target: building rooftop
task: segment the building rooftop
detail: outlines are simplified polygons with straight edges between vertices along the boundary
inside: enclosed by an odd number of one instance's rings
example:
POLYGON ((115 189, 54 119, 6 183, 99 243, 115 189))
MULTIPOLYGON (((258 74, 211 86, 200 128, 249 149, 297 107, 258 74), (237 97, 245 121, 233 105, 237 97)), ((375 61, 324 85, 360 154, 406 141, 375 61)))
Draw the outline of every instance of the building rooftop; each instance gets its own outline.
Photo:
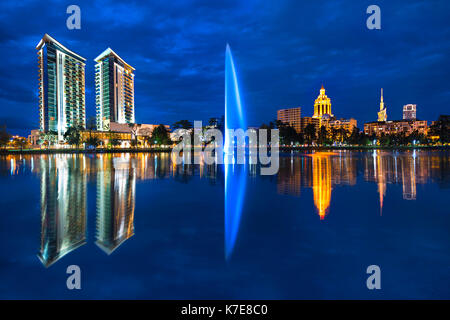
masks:
POLYGON ((399 119, 401 120, 397 120, 379 121, 374 121, 364 123, 366 124, 373 124, 380 123, 378 124, 387 123, 392 123, 407 122, 424 121, 426 120, 416 119, 399 119))
POLYGON ((69 53, 84 61, 86 61, 87 60, 74 52, 70 50, 66 47, 60 43, 48 34, 45 34, 36 47, 36 50, 40 50, 44 45, 45 43, 52 42, 54 43, 69 53))
POLYGON ((127 63, 116 53, 110 48, 107 48, 107 49, 94 59, 94 61, 98 62, 102 60, 104 58, 111 55, 115 56, 117 59, 125 65, 133 70, 136 70, 132 66, 127 63))

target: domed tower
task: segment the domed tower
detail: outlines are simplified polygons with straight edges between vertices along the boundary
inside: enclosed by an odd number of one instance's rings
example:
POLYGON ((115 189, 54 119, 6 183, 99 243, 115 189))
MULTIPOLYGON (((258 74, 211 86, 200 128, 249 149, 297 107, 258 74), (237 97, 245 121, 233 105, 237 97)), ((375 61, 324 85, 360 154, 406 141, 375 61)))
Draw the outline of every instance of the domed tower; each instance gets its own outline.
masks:
POLYGON ((327 96, 325 93, 325 89, 324 89, 323 85, 322 85, 319 96, 317 98, 314 103, 314 113, 313 118, 321 118, 326 114, 330 116, 330 117, 334 117, 331 111, 331 100, 327 96))

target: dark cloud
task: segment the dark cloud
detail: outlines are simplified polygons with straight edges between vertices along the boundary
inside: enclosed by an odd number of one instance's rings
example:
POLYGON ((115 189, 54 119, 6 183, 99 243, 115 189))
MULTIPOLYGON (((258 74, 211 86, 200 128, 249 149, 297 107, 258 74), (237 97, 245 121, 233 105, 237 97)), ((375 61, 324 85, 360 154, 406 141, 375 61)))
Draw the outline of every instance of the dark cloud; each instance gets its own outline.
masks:
POLYGON ((440 113, 448 113, 450 91, 447 87, 450 41, 450 26, 447 19, 450 5, 447 1, 378 1, 382 15, 382 30, 371 31, 366 28, 366 8, 372 3, 368 1, 328 1, 314 2, 286 1, 130 1, 124 2, 102 1, 78 1, 82 15, 82 30, 67 30, 66 23, 68 1, 52 1, 44 6, 38 1, 3 1, 0 5, 0 56, 2 60, 0 100, 3 118, 16 118, 19 111, 27 120, 21 124, 38 123, 36 45, 44 33, 48 33, 73 50, 86 58, 87 116, 95 115, 94 94, 94 58, 109 46, 136 68, 136 118, 139 122, 171 124, 179 119, 205 119, 223 114, 223 65, 225 44, 230 43, 235 57, 250 126, 273 120, 279 107, 303 106, 303 115, 311 115, 315 98, 323 82, 331 99, 333 112, 337 117, 356 117, 361 127, 363 122, 374 119, 378 108, 380 87, 384 88, 389 118, 400 118, 402 105, 416 102, 420 119, 435 120, 440 113))

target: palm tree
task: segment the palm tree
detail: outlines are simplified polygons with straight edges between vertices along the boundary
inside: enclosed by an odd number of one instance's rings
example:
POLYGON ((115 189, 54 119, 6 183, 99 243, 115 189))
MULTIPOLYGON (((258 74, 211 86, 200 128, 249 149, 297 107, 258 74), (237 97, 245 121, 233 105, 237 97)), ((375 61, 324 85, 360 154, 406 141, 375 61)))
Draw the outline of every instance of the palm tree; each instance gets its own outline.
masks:
POLYGON ((6 125, 5 127, 4 125, 0 131, 0 146, 6 148, 6 146, 9 142, 11 138, 11 136, 6 130, 6 125))
POLYGON ((52 144, 57 142, 57 133, 54 131, 50 131, 46 132, 42 132, 40 133, 40 137, 39 139, 40 143, 46 145, 48 149, 52 144))
POLYGON ((137 133, 140 126, 139 124, 131 123, 129 123, 128 126, 130 127, 132 135, 132 138, 134 138, 134 142, 132 142, 131 146, 137 147, 138 145, 138 137, 137 133))
POLYGON ((17 137, 13 139, 13 146, 18 147, 19 147, 22 152, 23 148, 27 146, 28 144, 28 142, 26 138, 22 137, 17 137))
POLYGON ((314 124, 311 123, 306 126, 304 132, 305 130, 305 137, 309 145, 310 145, 315 138, 316 134, 316 129, 314 125, 314 124))
POLYGON ((72 127, 71 127, 66 131, 64 135, 64 139, 71 145, 75 145, 77 149, 78 148, 82 141, 81 140, 81 133, 82 127, 80 126, 74 126, 72 127))
POLYGON ((191 122, 187 120, 182 120, 178 121, 173 124, 173 128, 176 129, 189 129, 193 128, 193 126, 191 122))

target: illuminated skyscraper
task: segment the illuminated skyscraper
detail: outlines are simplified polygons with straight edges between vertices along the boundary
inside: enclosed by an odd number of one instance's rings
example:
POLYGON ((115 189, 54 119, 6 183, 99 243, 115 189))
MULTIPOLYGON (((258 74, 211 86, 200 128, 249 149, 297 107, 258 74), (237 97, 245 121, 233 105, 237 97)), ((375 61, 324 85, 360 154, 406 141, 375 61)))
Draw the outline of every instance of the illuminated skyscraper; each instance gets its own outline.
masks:
POLYGON ((97 226, 96 243, 105 253, 110 254, 125 241, 134 235, 134 220, 136 180, 135 163, 134 159, 124 158, 111 158, 107 155, 101 155, 98 161, 97 176, 97 226))
POLYGON ((380 111, 378 113, 378 121, 381 122, 386 122, 387 120, 387 112, 383 99, 383 90, 381 87, 381 94, 380 107, 380 111))
POLYGON ((57 132, 59 140, 62 140, 64 134, 69 127, 77 125, 85 127, 85 59, 72 51, 68 49, 47 34, 46 33, 36 47, 38 56, 39 78, 40 130, 45 132, 52 131, 57 132))
POLYGON ((135 69, 128 64, 113 51, 112 49, 108 48, 95 59, 96 63, 95 68, 95 81, 96 99, 97 129, 100 131, 110 131, 110 122, 125 123, 135 123, 134 98, 134 76, 133 72, 135 69))
POLYGON ((333 117, 333 115, 331 111, 331 100, 327 96, 325 93, 325 89, 324 89, 323 85, 322 85, 319 96, 317 98, 314 103, 314 113, 313 118, 322 118, 325 114, 331 116, 329 117, 333 117))
POLYGON ((44 266, 48 267, 64 256, 86 243, 86 195, 87 177, 85 163, 85 159, 83 155, 71 155, 61 154, 59 155, 40 158, 41 198, 41 248, 38 256, 44 266))

